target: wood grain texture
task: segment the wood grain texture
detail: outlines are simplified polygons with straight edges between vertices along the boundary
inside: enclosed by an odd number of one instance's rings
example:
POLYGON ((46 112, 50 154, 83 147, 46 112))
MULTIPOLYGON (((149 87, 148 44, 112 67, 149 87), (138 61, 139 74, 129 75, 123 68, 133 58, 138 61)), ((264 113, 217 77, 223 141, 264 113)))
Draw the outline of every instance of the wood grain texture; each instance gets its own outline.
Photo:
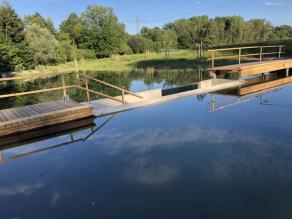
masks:
POLYGON ((0 136, 8 135, 44 127, 50 126, 76 120, 93 116, 92 109, 91 105, 85 105, 69 101, 56 101, 54 102, 44 103, 21 107, 2 110, 0 112, 0 136))

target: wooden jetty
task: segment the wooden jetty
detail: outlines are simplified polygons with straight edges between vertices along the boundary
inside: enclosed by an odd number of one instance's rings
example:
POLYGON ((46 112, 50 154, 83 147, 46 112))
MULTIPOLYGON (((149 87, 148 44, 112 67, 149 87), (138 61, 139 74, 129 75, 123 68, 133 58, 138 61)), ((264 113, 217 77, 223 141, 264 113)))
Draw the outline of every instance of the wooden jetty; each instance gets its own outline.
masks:
POLYGON ((216 75, 224 73, 238 73, 240 77, 245 77, 253 75, 256 75, 268 72, 273 72, 281 70, 289 70, 292 66, 292 58, 282 58, 282 54, 284 53, 284 46, 279 45, 277 46, 264 46, 246 47, 232 48, 220 49, 208 50, 212 55, 212 57, 208 59, 212 62, 212 66, 209 70, 211 75, 216 75), (237 59, 237 64, 221 66, 215 66, 215 61, 220 60, 226 60, 229 59, 237 59), (222 55, 223 52, 228 53, 228 55, 222 55), (250 60, 253 62, 245 63, 250 60), (216 56, 219 52, 220 56, 216 56), (268 49, 269 51, 264 52, 268 49), (272 56, 276 55, 276 57, 272 56))
POLYGON ((88 104, 81 104, 69 101, 53 101, 55 102, 44 103, 15 108, 6 109, 0 111, 0 136, 3 136, 36 129, 40 128, 47 127, 58 124, 89 117, 93 116, 92 111, 92 107, 88 104))
MULTIPOLYGON (((285 83, 291 83, 292 78, 285 78, 259 85, 255 84, 251 87, 247 87, 243 86, 244 82, 240 80, 212 79, 199 82, 181 87, 164 90, 160 89, 152 90, 138 93, 134 93, 125 89, 97 79, 85 73, 69 73, 75 74, 78 80, 77 84, 66 84, 65 77, 69 74, 60 74, 54 75, 60 78, 60 86, 16 93, 0 94, 0 99, 58 91, 63 91, 64 100, 38 104, 10 109, 0 110, 0 137, 42 128, 53 127, 57 125, 65 123, 95 116, 102 116, 132 109, 151 105, 189 96, 218 91, 231 88, 240 88, 240 95, 251 93, 258 90, 265 89, 285 83), (68 101, 68 89, 77 89, 86 93, 87 101, 84 103, 77 103, 72 101, 68 101), (120 96, 111 96, 97 91, 90 87, 89 84, 97 83, 119 92, 120 96), (95 100, 91 100, 91 95, 103 97, 105 99, 95 100)), ((284 46, 279 46, 268 46, 246 47, 209 50, 212 54, 211 60, 212 62, 212 68, 208 70, 214 74, 227 73, 238 73, 242 77, 287 69, 285 74, 289 75, 289 70, 292 66, 292 59, 280 57, 284 52, 284 46), (238 64, 232 65, 215 67, 215 61, 221 59, 230 59, 238 59, 238 64), (243 63, 247 57, 258 57, 259 61, 248 63, 243 63), (230 55, 216 57, 218 52, 222 53, 227 51, 230 55), (277 55, 277 59, 272 59, 266 60, 266 56, 277 55), (247 52, 258 50, 258 52, 249 53, 247 52)), ((35 77, 29 75, 24 77, 0 78, 0 82, 5 83, 13 81, 30 79, 35 77)))
MULTIPOLYGON (((65 76, 68 74, 60 74, 61 86, 17 93, 1 94, 0 99, 36 94, 47 92, 52 92, 60 90, 63 91, 64 100, 37 104, 15 108, 0 110, 0 137, 26 132, 32 130, 37 130, 41 128, 46 128, 53 127, 60 124, 95 116, 95 117, 102 116, 136 108, 147 106, 185 97, 229 88, 238 86, 242 83, 236 80, 216 79, 207 80, 181 87, 164 90, 160 89, 152 90, 138 93, 134 93, 103 81, 101 81, 86 74, 78 73, 79 83, 67 85, 65 83, 65 76), (121 96, 110 96, 96 91, 89 87, 89 82, 98 83, 120 92, 121 96), (77 103, 72 101, 68 101, 68 89, 77 89, 84 92, 87 97, 87 101, 83 103, 77 103), (104 99, 96 100, 91 100, 92 94, 104 97, 104 99), (83 80, 84 84, 81 83, 81 76, 83 80)), ((0 78, 0 82, 4 82, 16 80, 22 80, 28 78, 16 77, 14 78, 0 78)))
MULTIPOLYGON (((16 93, 1 94, 0 99, 37 94, 49 92, 62 91, 64 100, 55 101, 47 103, 43 103, 20 107, 0 110, 0 137, 26 132, 33 130, 38 130, 41 128, 49 128, 61 124, 86 118, 95 117, 90 100, 90 94, 92 94, 100 96, 122 104, 127 104, 125 97, 126 95, 130 95, 136 98, 143 98, 137 94, 131 92, 124 89, 100 80, 91 77, 85 73, 83 74, 76 73, 76 79, 81 77, 85 81, 85 85, 81 87, 81 83, 67 85, 65 78, 68 74, 62 73, 54 75, 59 77, 61 84, 61 86, 54 87, 16 93), (121 97, 119 98, 114 97, 101 93, 89 88, 89 80, 117 90, 121 92, 121 97), (69 98, 67 94, 69 89, 77 89, 86 93, 87 98, 87 102, 82 103, 78 103, 68 100, 69 98)), ((22 80, 26 80, 39 78, 39 76, 28 75, 24 77, 20 77, 0 78, 0 82, 5 83, 22 80)), ((42 75, 42 77, 51 76, 53 75, 42 75)), ((75 73, 69 73, 74 75, 75 73)))

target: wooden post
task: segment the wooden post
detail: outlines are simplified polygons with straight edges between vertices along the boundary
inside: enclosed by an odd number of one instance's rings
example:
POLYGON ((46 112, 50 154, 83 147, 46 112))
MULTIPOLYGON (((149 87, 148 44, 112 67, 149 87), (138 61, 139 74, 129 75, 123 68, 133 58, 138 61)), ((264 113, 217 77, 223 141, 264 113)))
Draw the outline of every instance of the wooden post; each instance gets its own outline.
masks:
POLYGON ((241 64, 241 57, 242 49, 240 47, 239 52, 239 58, 238 56, 239 60, 239 64, 241 64))
POLYGON ((261 63, 263 58, 262 55, 263 51, 263 47, 260 47, 260 61, 261 63))
POLYGON ((212 68, 216 67, 215 66, 215 51, 212 51, 212 68))
POLYGON ((288 78, 290 71, 290 69, 288 67, 286 70, 286 75, 288 78))
POLYGON ((122 92, 122 101, 125 102, 125 94, 123 89, 122 92))
POLYGON ((79 79, 79 74, 78 73, 79 71, 78 66, 78 62, 76 57, 74 57, 74 62, 75 68, 76 78, 79 79))
POLYGON ((63 92, 64 100, 67 96, 67 94, 65 80, 63 72, 61 75, 62 81, 63 92))
POLYGON ((4 161, 3 158, 3 154, 1 150, 0 152, 0 163, 4 161))
POLYGON ((212 112, 215 112, 215 95, 212 95, 212 112))
POLYGON ((281 58, 282 46, 279 46, 279 60, 281 58))
POLYGON ((86 77, 87 73, 85 72, 84 71, 85 79, 85 84, 87 96, 87 101, 90 102, 90 95, 89 91, 88 78, 86 77))

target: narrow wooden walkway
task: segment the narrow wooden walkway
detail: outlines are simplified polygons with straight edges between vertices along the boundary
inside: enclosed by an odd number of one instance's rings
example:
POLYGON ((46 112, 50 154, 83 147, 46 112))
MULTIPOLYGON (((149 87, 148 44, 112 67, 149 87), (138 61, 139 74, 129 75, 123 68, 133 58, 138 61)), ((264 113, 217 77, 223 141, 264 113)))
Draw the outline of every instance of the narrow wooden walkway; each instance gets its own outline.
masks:
POLYGON ((70 101, 53 101, 55 102, 44 103, 21 107, 2 110, 0 110, 0 136, 3 136, 20 132, 36 129, 42 127, 46 127, 71 121, 89 117, 93 116, 92 109, 90 105, 86 105, 77 103, 70 101))
POLYGON ((268 72, 272 72, 282 70, 288 69, 292 68, 292 59, 288 58, 287 59, 267 60, 268 61, 257 62, 253 62, 241 64, 230 65, 211 68, 208 70, 216 74, 227 73, 239 73, 240 77, 244 77, 254 75, 260 74, 268 72))

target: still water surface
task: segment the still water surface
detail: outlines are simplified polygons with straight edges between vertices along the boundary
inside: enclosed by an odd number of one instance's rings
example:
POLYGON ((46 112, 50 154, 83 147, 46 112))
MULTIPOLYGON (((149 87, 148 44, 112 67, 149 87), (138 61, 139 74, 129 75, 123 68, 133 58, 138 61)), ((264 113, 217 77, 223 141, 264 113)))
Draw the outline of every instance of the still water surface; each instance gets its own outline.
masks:
MULTIPOLYGON (((208 103, 213 99, 211 94, 199 97, 190 97, 162 104, 118 114, 86 140, 77 142, 15 159, 9 159, 20 154, 70 141, 74 139, 85 138, 110 117, 95 119, 96 128, 77 131, 65 135, 1 151, 4 161, 0 166, 0 219, 17 218, 126 218, 152 218, 185 218, 208 219, 218 218, 243 219, 287 219, 292 217, 292 119, 291 115, 292 105, 292 85, 262 95, 258 95, 243 103, 214 112, 207 112, 212 108, 208 103)), ((216 95, 217 100, 228 96, 216 95)))

